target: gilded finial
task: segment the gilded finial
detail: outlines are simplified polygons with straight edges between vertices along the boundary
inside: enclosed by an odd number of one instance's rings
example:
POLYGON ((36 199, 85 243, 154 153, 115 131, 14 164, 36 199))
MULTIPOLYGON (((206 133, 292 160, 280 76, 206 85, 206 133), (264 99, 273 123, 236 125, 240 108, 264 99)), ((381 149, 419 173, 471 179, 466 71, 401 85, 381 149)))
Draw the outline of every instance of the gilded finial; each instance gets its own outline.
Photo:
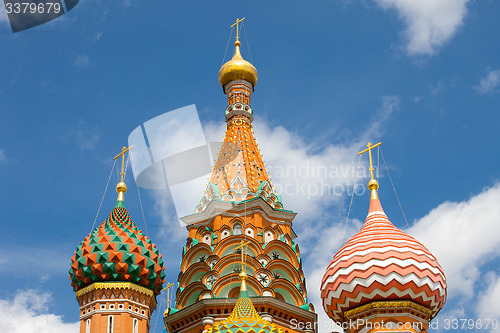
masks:
POLYGON ((369 142, 366 149, 358 153, 358 155, 361 155, 366 152, 369 152, 369 157, 370 167, 369 169, 371 174, 371 178, 369 182, 368 183, 368 189, 371 190, 371 199, 378 199, 378 197, 377 190, 379 186, 378 182, 374 177, 374 170, 371 150, 376 147, 380 146, 382 142, 376 143, 378 144, 373 145, 369 142))
POLYGON ((127 187, 123 180, 124 180, 124 176, 125 174, 124 170, 125 164, 125 153, 129 151, 133 146, 133 145, 128 148, 124 146, 121 151, 121 153, 114 157, 114 161, 115 160, 121 156, 122 158, 121 173, 120 171, 121 178, 120 182, 117 184, 116 189, 118 193, 118 196, 117 201, 124 201, 124 194, 127 190, 127 187))
POLYGON ((242 240, 239 246, 235 247, 235 250, 240 249, 241 249, 241 260, 242 270, 240 274, 239 275, 239 279, 241 280, 241 284, 240 291, 247 291, 246 284, 247 275, 246 272, 246 267, 245 258, 244 254, 245 246, 249 244, 251 242, 246 242, 242 240))

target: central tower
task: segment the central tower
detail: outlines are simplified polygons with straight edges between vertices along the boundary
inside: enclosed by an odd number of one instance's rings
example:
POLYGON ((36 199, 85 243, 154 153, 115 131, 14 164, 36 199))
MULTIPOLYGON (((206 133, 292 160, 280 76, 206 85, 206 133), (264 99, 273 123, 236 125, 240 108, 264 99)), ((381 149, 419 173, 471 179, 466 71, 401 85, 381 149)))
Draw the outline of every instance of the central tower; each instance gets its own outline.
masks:
POLYGON ((201 333, 229 317, 241 292, 239 275, 242 270, 242 264, 238 259, 241 255, 243 243, 246 247, 244 258, 246 265, 246 292, 260 316, 284 331, 293 332, 314 331, 317 316, 311 304, 308 305, 306 287, 299 248, 295 241, 296 235, 292 228, 292 221, 296 214, 283 208, 280 196, 276 195, 253 132, 253 111, 249 103, 258 80, 257 69, 240 55, 239 24, 242 20, 236 21, 236 36, 234 56, 222 66, 219 72, 219 81, 229 101, 225 111, 226 132, 208 184, 193 214, 180 218, 186 225, 189 234, 182 255, 175 308, 167 310, 164 320, 168 333, 186 332, 201 333))

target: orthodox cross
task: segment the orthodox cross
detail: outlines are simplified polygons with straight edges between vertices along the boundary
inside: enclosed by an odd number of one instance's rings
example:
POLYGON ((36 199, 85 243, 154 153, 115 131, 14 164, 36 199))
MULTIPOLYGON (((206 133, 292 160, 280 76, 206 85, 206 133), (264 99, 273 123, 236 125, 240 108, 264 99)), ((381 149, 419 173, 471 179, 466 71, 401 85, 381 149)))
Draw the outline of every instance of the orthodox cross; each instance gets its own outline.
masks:
POLYGON ((163 290, 167 289, 167 309, 169 309, 170 301, 170 288, 175 284, 173 283, 167 283, 167 285, 163 290))
POLYGON ((243 21, 246 18, 242 18, 242 19, 237 18, 235 23, 230 26, 230 27, 234 27, 236 24, 236 40, 239 40, 239 23, 243 21))
POLYGON ((239 243, 241 244, 234 249, 236 250, 241 248, 241 259, 242 269, 242 273, 246 273, 245 270, 245 261, 244 252, 245 246, 249 244, 251 242, 246 242, 243 240, 239 243))
POLYGON ((121 151, 121 153, 114 157, 114 161, 115 160, 121 156, 122 158, 122 163, 120 175, 121 175, 121 182, 123 182, 123 179, 125 174, 124 170, 125 160, 125 153, 129 151, 132 147, 133 149, 133 145, 128 148, 127 148, 124 146, 121 151))
POLYGON ((372 153, 371 151, 372 149, 381 145, 381 142, 377 143, 378 144, 373 145, 369 142, 366 149, 358 153, 358 155, 362 155, 364 153, 368 151, 369 153, 369 157, 370 167, 369 169, 371 173, 371 179, 374 180, 374 175, 373 170, 374 172, 372 157, 372 153))

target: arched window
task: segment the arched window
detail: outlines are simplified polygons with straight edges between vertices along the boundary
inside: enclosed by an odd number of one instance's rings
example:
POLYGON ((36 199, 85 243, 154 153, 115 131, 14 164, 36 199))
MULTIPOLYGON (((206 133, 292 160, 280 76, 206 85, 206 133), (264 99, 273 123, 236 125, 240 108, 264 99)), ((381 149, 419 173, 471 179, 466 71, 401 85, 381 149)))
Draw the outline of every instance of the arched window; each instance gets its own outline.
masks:
POLYGON ((230 230, 226 228, 227 229, 222 230, 220 237, 220 239, 223 239, 229 236, 230 234, 230 230))
POLYGON ((252 228, 248 227, 245 232, 245 235, 249 237, 253 237, 252 238, 254 237, 254 230, 252 228))
POLYGON ((207 244, 210 245, 211 245, 212 241, 212 237, 210 233, 205 233, 202 238, 202 242, 207 244))
POLYGON ((138 320, 139 319, 135 318, 133 320, 133 333, 138 333, 138 320))
POLYGON ((274 239, 274 235, 272 231, 268 230, 266 230, 264 236, 264 242, 267 243, 273 240, 274 239))
POLYGON ((90 331, 91 319, 87 319, 86 324, 86 333, 90 333, 90 331))
POLYGON ((234 288, 230 290, 228 294, 228 298, 235 298, 239 296, 240 291, 240 287, 234 287, 234 288))
POLYGON ((108 317, 108 327, 107 332, 109 333, 113 333, 113 316, 111 315, 109 316, 108 317))
POLYGON ((242 228, 240 224, 234 224, 233 229, 233 235, 241 235, 242 233, 242 228))
POLYGON ((283 296, 279 293, 276 293, 275 291, 275 297, 280 300, 285 302, 285 300, 283 296))

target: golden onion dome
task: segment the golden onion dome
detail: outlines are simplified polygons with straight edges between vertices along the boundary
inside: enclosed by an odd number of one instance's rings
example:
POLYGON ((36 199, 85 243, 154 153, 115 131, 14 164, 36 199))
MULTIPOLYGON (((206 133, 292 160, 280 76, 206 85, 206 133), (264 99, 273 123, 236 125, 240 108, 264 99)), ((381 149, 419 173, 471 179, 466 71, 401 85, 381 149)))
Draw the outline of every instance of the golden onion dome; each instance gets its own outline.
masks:
POLYGON ((258 74, 256 68, 249 62, 243 59, 240 52, 240 48, 241 42, 238 40, 236 40, 235 45, 235 52, 233 58, 222 66, 219 72, 218 78, 221 85, 223 87, 231 81, 238 80, 245 80, 251 83, 254 88, 258 80, 258 74))

